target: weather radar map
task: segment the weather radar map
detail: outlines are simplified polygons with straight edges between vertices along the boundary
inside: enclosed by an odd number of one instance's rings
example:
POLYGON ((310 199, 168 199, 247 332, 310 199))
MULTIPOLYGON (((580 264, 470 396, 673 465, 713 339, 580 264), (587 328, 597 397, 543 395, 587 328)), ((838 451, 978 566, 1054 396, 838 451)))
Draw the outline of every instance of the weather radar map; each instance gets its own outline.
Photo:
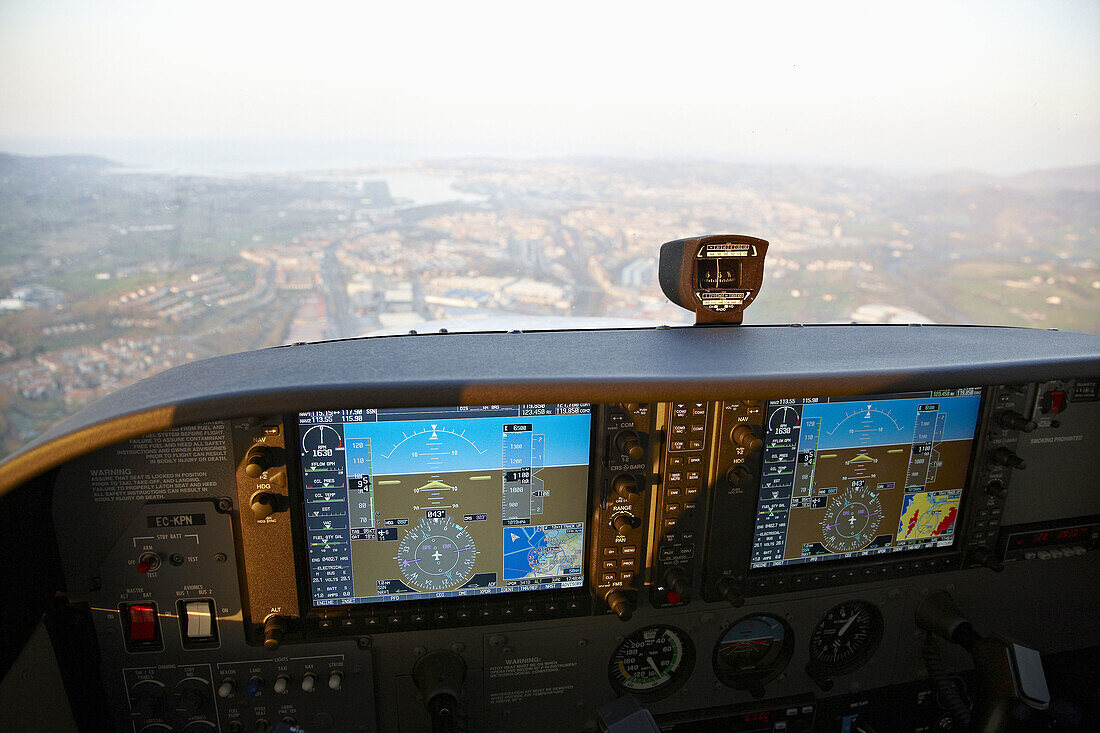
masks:
POLYGON ((353 410, 299 414, 307 544, 314 606, 451 597, 582 586, 592 408, 586 404, 533 405, 353 410))
POLYGON ((972 450, 981 397, 980 387, 868 397, 787 399, 769 402, 766 413, 764 454, 751 564, 755 569, 952 545, 972 450))

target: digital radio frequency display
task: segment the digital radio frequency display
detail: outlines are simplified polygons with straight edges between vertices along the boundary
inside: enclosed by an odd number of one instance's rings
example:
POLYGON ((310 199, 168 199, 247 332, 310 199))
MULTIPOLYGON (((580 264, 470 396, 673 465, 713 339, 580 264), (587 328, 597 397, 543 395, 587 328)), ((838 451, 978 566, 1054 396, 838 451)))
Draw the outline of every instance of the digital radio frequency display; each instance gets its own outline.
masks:
POLYGON ((299 428, 306 536, 313 603, 317 606, 484 595, 519 591, 579 587, 583 582, 592 407, 586 403, 506 406, 376 409, 300 413, 299 428))
POLYGON ((981 390, 977 387, 870 397, 787 399, 767 403, 763 463, 750 568, 758 569, 953 545, 978 420, 981 390))

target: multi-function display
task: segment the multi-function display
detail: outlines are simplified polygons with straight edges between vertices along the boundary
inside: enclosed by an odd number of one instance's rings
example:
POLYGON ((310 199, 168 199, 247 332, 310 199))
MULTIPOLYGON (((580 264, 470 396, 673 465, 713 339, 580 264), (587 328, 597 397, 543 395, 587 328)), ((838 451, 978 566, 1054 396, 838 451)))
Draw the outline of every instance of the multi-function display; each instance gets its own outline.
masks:
POLYGON ((313 601, 316 606, 466 596, 582 586, 583 579, 592 408, 587 404, 345 410, 299 414, 306 536, 313 601))
POLYGON ((751 561, 752 569, 767 568, 936 547, 950 547, 954 541, 979 413, 981 390, 977 387, 869 397, 788 399, 768 402, 765 418, 764 452, 751 561))

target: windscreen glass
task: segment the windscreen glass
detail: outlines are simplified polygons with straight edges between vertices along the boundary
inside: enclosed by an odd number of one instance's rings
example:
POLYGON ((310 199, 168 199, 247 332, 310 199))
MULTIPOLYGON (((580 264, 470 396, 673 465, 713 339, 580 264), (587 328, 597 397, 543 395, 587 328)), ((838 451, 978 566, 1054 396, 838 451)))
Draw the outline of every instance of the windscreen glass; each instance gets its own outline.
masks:
POLYGON ((768 402, 763 464, 751 562, 752 569, 793 565, 953 545, 972 452, 981 396, 981 388, 970 388, 868 397, 784 399, 768 402))
POLYGON ((348 410, 299 414, 299 434, 303 483, 305 532, 313 602, 316 606, 481 595, 582 586, 591 432, 590 404, 542 404, 536 405, 348 410))

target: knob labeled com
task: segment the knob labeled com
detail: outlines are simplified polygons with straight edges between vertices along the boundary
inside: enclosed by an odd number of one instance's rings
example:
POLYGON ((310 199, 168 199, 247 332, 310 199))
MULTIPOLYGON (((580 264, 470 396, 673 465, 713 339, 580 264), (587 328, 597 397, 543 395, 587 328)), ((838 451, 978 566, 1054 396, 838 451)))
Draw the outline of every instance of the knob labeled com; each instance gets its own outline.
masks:
POLYGON ((616 435, 615 441, 615 445, 620 453, 628 455, 632 462, 637 462, 642 460, 645 455, 645 450, 636 431, 630 430, 623 430, 616 435))

